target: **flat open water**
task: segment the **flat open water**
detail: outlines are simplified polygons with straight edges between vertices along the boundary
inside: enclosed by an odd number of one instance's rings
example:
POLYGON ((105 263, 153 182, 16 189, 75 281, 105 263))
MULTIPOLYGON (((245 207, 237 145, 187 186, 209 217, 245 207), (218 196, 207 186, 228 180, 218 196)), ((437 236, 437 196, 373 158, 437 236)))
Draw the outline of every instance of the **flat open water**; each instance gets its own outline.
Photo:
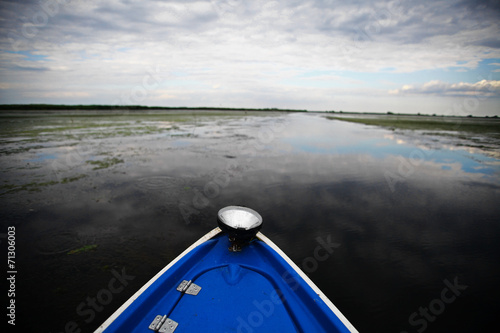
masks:
POLYGON ((264 217, 263 233, 274 241, 317 284, 360 332, 482 332, 496 323, 500 293, 500 146, 497 133, 478 134, 452 133, 391 129, 327 119, 323 114, 202 111, 181 111, 113 113, 96 111, 4 112, 0 115, 0 209, 2 253, 6 253, 7 226, 15 226, 16 248, 16 328, 20 332, 92 332, 140 287, 192 243, 216 226, 216 212, 226 205, 243 205, 255 209, 264 217))

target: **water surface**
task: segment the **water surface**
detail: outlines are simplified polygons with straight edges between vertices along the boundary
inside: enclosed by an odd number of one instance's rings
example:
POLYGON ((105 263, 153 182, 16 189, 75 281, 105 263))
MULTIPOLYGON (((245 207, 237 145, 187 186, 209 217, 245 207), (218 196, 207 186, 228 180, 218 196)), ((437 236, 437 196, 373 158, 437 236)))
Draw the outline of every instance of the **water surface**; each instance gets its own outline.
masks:
POLYGON ((77 327, 83 332, 91 332, 138 289, 187 247, 215 226, 217 210, 227 205, 245 205, 257 210, 264 218, 263 232, 297 263, 361 332, 467 332, 480 331, 492 324, 498 310, 500 244, 500 175, 499 144, 490 136, 479 133, 392 129, 325 118, 323 114, 243 112, 213 112, 86 113, 70 111, 49 113, 5 113, 1 114, 0 161, 1 177, 0 189, 2 234, 10 224, 16 227, 16 250, 17 276, 16 293, 17 327, 45 332, 60 332, 77 327), (117 274, 128 277, 120 288, 110 284, 117 274), (331 244, 321 251, 321 244, 331 244))

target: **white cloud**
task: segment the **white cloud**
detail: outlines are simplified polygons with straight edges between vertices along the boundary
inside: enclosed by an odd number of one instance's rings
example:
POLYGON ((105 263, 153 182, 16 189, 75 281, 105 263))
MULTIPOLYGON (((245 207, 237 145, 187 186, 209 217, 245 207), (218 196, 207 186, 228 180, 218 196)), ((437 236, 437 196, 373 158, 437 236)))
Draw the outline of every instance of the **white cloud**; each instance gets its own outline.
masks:
POLYGON ((429 94, 434 95, 457 96, 469 96, 500 97, 500 81, 490 80, 484 80, 474 83, 467 83, 463 82, 457 83, 448 83, 437 80, 434 80, 418 86, 408 85, 403 85, 402 88, 388 91, 391 94, 429 94))
POLYGON ((68 92, 51 92, 45 93, 45 96, 48 97, 65 97, 63 98, 72 97, 88 97, 91 95, 87 92, 79 91, 72 91, 68 92))

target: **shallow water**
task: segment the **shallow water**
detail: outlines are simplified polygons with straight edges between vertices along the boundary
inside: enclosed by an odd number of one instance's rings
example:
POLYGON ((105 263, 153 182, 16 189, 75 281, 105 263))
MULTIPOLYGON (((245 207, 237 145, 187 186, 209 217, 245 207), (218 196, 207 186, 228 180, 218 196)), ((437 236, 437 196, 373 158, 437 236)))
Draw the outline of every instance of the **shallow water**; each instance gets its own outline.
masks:
POLYGON ((91 332, 140 287, 187 247, 215 226, 217 210, 227 205, 245 205, 257 210, 264 218, 263 232, 297 263, 361 332, 473 332, 491 325, 499 309, 500 253, 500 166, 498 142, 482 134, 452 133, 390 129, 326 119, 324 115, 299 113, 205 112, 96 113, 92 115, 68 111, 36 116, 32 113, 1 115, 0 160, 1 177, 0 190, 2 233, 6 233, 8 225, 16 227, 16 327, 46 332, 82 331, 91 332), (112 284, 117 274, 127 275, 121 289, 112 284), (319 248, 324 243, 331 245, 326 249, 319 248))

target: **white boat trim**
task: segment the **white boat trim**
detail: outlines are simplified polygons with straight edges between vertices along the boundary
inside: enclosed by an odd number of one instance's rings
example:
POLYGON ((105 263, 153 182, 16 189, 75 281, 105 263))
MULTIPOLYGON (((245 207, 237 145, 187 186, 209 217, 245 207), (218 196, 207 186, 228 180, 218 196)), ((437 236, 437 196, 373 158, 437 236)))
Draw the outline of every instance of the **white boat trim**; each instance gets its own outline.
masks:
POLYGON ((313 290, 325 303, 332 311, 342 322, 350 332, 354 333, 358 333, 357 329, 356 329, 342 313, 330 300, 314 283, 281 249, 262 233, 258 232, 256 236, 258 238, 269 246, 283 258, 299 275, 313 290))
POLYGON ((218 226, 193 244, 184 251, 171 262, 166 266, 144 285, 119 308, 101 325, 93 333, 102 333, 115 319, 119 317, 124 310, 128 307, 146 290, 160 277, 171 267, 181 259, 195 248, 200 245, 204 243, 218 234, 222 231, 218 226))

